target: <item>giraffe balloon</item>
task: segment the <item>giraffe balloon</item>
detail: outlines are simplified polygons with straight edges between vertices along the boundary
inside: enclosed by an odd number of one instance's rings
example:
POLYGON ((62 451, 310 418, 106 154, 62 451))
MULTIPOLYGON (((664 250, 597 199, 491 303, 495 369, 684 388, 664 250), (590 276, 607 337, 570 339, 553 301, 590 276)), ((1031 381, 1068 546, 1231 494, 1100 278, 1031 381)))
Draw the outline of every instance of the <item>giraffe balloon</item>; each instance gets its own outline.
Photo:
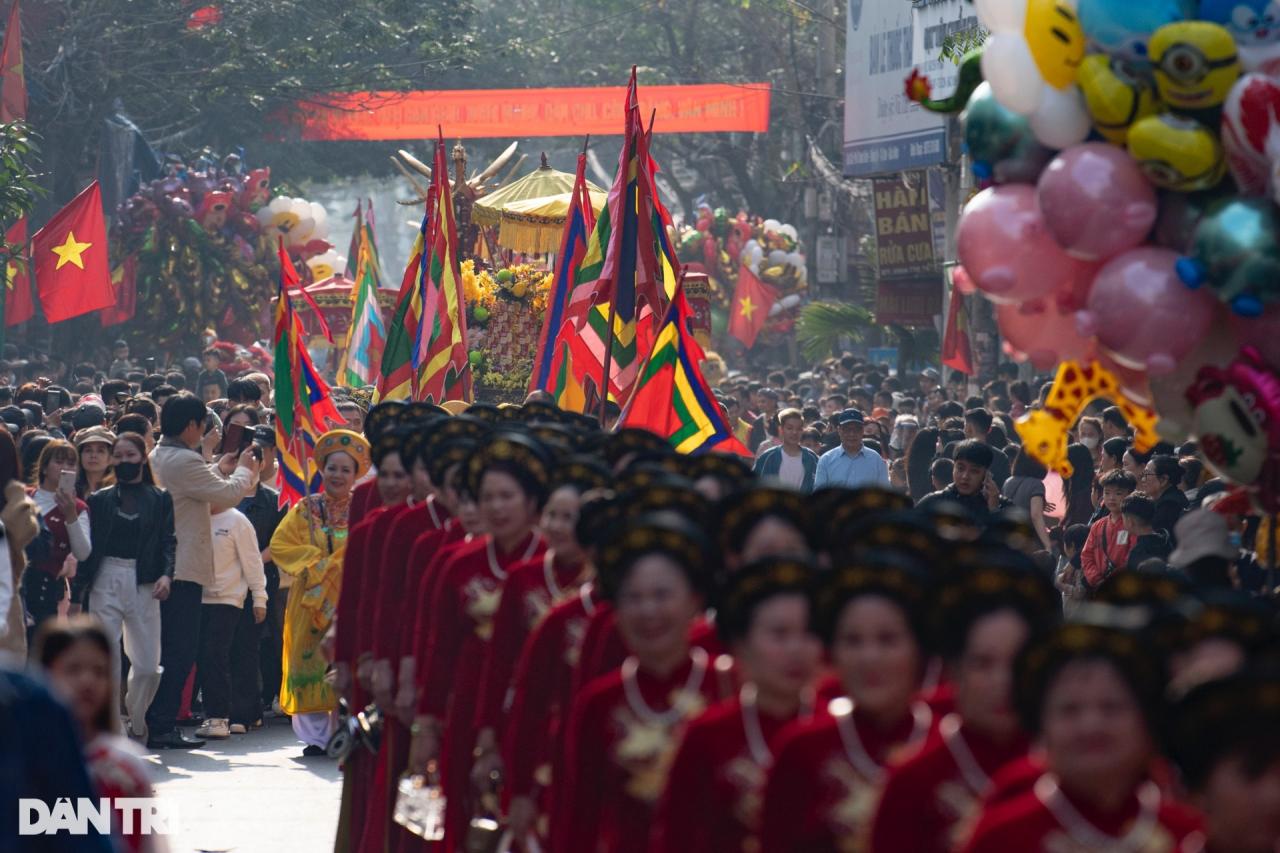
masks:
POLYGON ((1071 360, 1061 364, 1043 408, 1029 412, 1018 420, 1016 428, 1023 441, 1023 449, 1042 464, 1066 478, 1072 476, 1073 468, 1068 460, 1067 447, 1068 432, 1090 402, 1098 398, 1109 399, 1118 407, 1135 431, 1135 448, 1143 453, 1160 441, 1155 429, 1158 418, 1155 411, 1132 401, 1124 393, 1116 376, 1095 360, 1083 365, 1071 360))

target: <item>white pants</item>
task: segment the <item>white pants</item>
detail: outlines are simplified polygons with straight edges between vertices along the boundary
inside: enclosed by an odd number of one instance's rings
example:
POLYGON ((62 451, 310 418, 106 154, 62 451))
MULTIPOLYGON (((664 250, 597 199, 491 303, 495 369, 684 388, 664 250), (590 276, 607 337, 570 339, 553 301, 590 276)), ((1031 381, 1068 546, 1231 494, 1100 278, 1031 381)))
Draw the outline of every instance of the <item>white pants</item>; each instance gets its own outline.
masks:
POLYGON ((299 740, 305 744, 321 747, 325 747, 336 729, 336 721, 334 713, 324 712, 293 714, 291 718, 292 727, 299 740))
POLYGON ((145 715, 160 682, 161 624, 160 602, 153 597, 154 583, 137 584, 136 561, 109 557, 103 559, 90 592, 89 611, 102 622, 112 643, 114 672, 118 674, 122 668, 119 653, 121 637, 130 662, 125 704, 133 734, 141 737, 145 732, 145 715))

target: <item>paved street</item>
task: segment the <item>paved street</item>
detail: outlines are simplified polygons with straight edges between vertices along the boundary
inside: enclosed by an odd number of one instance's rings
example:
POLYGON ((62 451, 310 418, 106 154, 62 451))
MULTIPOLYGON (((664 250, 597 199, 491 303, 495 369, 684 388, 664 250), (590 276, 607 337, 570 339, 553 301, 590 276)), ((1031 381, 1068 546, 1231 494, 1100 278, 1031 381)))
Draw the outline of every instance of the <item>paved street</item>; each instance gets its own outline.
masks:
POLYGON ((151 755, 157 796, 176 804, 182 824, 178 834, 169 838, 171 853, 199 853, 203 851, 234 851, 238 853, 308 853, 331 850, 338 816, 341 782, 336 763, 326 758, 301 758, 301 747, 286 720, 269 720, 266 728, 220 742, 211 740, 206 748, 190 752, 165 751, 151 755))

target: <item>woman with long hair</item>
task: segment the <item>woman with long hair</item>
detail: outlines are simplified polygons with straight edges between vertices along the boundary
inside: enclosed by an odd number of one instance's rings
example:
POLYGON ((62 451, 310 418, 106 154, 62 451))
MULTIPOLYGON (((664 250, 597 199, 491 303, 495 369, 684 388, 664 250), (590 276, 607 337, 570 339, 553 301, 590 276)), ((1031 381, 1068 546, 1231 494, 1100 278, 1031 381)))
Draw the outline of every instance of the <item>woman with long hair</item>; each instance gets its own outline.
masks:
POLYGON ((933 427, 923 427, 916 433, 905 453, 908 486, 912 499, 917 501, 935 490, 930 477, 930 466, 938 454, 939 429, 933 427))
POLYGON ((112 449, 115 443, 115 434, 101 426, 94 426, 75 432, 74 442, 79 458, 79 472, 76 484, 76 495, 84 500, 99 489, 111 484, 112 449))
POLYGON ((1067 458, 1073 468, 1073 473, 1064 486, 1064 513, 1061 524, 1065 528, 1075 524, 1089 524, 1095 509, 1092 496, 1095 474, 1092 453, 1084 445, 1073 443, 1067 447, 1067 458))
POLYGON ((325 677, 327 666, 319 647, 336 614, 343 570, 352 487, 371 465, 369 444, 363 436, 348 430, 331 430, 316 441, 315 458, 322 477, 322 490, 295 504, 277 528, 269 548, 279 570, 295 578, 286 608, 280 705, 286 714, 291 714, 294 731, 305 745, 305 755, 321 755, 333 731, 337 695, 325 677))
POLYGON ((142 737, 146 735, 145 715, 160 681, 161 621, 160 603, 167 598, 175 569, 176 540, 173 504, 169 494, 155 485, 142 437, 129 432, 117 437, 111 452, 115 484, 91 493, 88 501, 93 547, 88 559, 82 563, 72 583, 73 601, 98 618, 107 634, 119 672, 119 647, 122 639, 130 664, 125 703, 132 735, 142 737))
POLYGON ((61 439, 54 439, 44 446, 37 463, 34 487, 29 492, 40 514, 41 534, 28 549, 28 569, 23 578, 22 592, 27 614, 29 643, 42 622, 57 615, 58 605, 66 595, 68 576, 74 571, 69 556, 83 562, 91 553, 90 519, 87 505, 75 496, 74 487, 64 484, 64 475, 78 476, 78 457, 73 444, 61 439))
POLYGON ((1046 551, 1051 551, 1052 547, 1045 522, 1046 494, 1044 480, 1048 470, 1023 449, 1019 447, 1013 463, 1010 477, 1004 483, 1001 491, 1004 497, 1010 500, 1013 505, 1027 512, 1041 544, 1046 551))
POLYGON ((0 654, 9 655, 18 660, 25 659, 28 649, 23 605, 19 590, 26 565, 25 548, 39 533, 35 504, 27 495, 22 478, 22 470, 16 444, 8 430, 0 429, 0 491, 0 520, 5 530, 4 540, 9 549, 10 575, 0 580, 0 606, 5 608, 5 630, 0 633, 0 654))
MULTIPOLYGON (((82 613, 64 623, 46 622, 37 635, 32 657, 43 668, 53 689, 64 701, 79 725, 84 745, 87 768, 99 796, 106 799, 153 797, 148 767, 139 748, 120 734, 115 707, 118 694, 115 675, 118 671, 113 642, 98 620, 82 613)), ((157 853, 165 848, 162 835, 141 832, 133 814, 132 831, 126 833, 120 809, 113 811, 113 834, 120 848, 131 853, 157 853)))

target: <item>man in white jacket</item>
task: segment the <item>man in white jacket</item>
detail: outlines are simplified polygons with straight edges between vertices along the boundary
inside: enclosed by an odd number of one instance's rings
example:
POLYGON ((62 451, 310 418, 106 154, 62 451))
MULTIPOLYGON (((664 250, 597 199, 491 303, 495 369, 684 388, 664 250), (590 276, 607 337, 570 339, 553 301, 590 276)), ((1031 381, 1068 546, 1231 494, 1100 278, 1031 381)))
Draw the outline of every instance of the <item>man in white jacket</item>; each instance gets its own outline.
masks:
POLYGON ((196 734, 201 738, 226 738, 231 734, 230 719, 236 717, 237 733, 244 733, 247 725, 257 719, 257 713, 244 707, 256 708, 260 692, 257 686, 257 627, 265 619, 267 603, 265 572, 254 529, 248 518, 237 509, 221 509, 215 506, 212 510, 211 525, 215 578, 203 588, 201 643, 199 668, 206 720, 196 734), (247 594, 252 596, 252 621, 246 624, 243 612, 247 594))
POLYGON ((229 453, 215 464, 206 462, 200 451, 208 410, 204 403, 187 392, 169 398, 161 412, 162 439, 151 454, 152 471, 172 496, 177 540, 175 575, 171 590, 162 604, 162 679, 147 714, 148 748, 195 748, 204 743, 177 730, 176 723, 182 692, 198 652, 203 587, 214 582, 214 566, 210 514, 211 506, 234 507, 250 489, 260 466, 250 447, 237 457, 229 453))

